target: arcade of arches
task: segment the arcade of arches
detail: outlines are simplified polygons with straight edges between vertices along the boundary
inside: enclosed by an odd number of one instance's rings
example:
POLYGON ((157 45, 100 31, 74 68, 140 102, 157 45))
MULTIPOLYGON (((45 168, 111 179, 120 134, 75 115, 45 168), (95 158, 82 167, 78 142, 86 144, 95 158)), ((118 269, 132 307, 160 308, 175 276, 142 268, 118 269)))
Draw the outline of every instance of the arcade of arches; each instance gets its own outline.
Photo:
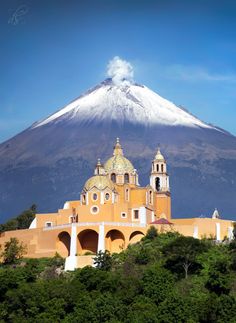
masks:
MULTIPOLYGON (((105 249, 110 251, 112 253, 116 253, 120 252, 126 248, 128 244, 132 244, 138 242, 144 235, 144 233, 140 231, 136 231, 126 234, 126 235, 119 230, 113 229, 107 232, 105 236, 105 249)), ((96 254, 98 250, 98 242, 99 236, 98 232, 92 229, 85 229, 77 234, 77 254, 80 255, 92 254, 96 254)), ((64 257, 70 256, 70 249, 71 237, 68 232, 63 231, 58 234, 57 245, 57 252, 64 257)))

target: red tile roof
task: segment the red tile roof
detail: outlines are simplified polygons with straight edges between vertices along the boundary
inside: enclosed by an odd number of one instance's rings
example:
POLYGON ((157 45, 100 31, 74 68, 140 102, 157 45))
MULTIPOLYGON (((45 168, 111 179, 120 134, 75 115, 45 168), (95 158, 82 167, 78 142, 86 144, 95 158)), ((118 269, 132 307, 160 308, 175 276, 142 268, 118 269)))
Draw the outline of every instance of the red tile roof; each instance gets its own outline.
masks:
POLYGON ((163 224, 161 225, 165 224, 170 225, 174 224, 168 221, 168 220, 164 218, 160 218, 160 219, 154 221, 149 224, 163 224))

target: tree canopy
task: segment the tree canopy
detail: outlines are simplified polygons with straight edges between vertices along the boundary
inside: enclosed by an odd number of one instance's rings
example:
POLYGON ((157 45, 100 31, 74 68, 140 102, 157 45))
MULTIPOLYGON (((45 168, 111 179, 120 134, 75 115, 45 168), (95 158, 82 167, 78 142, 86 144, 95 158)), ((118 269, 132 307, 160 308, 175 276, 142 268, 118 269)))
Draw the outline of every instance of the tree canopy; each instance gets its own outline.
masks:
POLYGON ((141 241, 131 245, 120 253, 111 255, 108 251, 99 253, 95 259, 95 268, 89 266, 66 273, 62 271, 63 259, 57 254, 54 258, 30 259, 15 259, 14 264, 8 261, 0 265, 0 322, 105 322, 150 323, 154 322, 219 323, 225 322, 234 323, 236 315, 236 269, 233 264, 235 252, 235 241, 218 245, 207 239, 201 241, 197 239, 182 236, 176 232, 160 233, 152 229, 141 241))

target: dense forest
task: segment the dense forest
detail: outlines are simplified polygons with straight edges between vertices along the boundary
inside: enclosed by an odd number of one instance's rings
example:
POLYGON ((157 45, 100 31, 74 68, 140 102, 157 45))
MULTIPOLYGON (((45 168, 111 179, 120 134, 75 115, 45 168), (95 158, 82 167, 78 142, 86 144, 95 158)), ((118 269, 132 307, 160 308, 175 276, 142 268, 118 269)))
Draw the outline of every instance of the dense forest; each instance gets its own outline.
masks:
POLYGON ((2 263, 0 269, 0 322, 108 322, 135 322, 139 323, 164 322, 207 322, 236 322, 236 231, 234 241, 226 241, 220 244, 208 239, 201 240, 182 236, 177 233, 159 233, 152 226, 145 237, 139 242, 130 246, 119 254, 110 255, 107 251, 96 256, 95 261, 96 268, 88 267, 71 272, 63 272, 64 259, 57 254, 51 259, 23 259, 23 247, 15 238, 2 248, 2 263))

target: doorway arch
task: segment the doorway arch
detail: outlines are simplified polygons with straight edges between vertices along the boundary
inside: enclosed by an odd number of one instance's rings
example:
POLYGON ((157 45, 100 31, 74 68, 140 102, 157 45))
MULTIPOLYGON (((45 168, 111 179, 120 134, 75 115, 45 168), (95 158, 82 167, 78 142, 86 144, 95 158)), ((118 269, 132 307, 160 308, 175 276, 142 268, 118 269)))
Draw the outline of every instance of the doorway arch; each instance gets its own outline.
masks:
POLYGON ((108 231, 106 235, 106 249, 110 251, 112 253, 116 252, 116 253, 120 252, 124 249, 125 245, 125 238, 122 232, 118 230, 114 229, 109 231, 108 231))
POLYGON ((68 257, 70 254, 70 244, 71 238, 69 233, 65 231, 63 231, 58 234, 57 243, 57 244, 56 248, 58 253, 63 257, 68 257))
POLYGON ((133 244, 134 243, 138 242, 144 237, 144 233, 143 233, 140 231, 135 231, 133 232, 132 232, 129 238, 129 243, 133 244))
POLYGON ((98 243, 98 233, 94 230, 91 229, 87 229, 82 231, 78 234, 78 253, 80 254, 91 253, 95 254, 97 253, 98 243))

